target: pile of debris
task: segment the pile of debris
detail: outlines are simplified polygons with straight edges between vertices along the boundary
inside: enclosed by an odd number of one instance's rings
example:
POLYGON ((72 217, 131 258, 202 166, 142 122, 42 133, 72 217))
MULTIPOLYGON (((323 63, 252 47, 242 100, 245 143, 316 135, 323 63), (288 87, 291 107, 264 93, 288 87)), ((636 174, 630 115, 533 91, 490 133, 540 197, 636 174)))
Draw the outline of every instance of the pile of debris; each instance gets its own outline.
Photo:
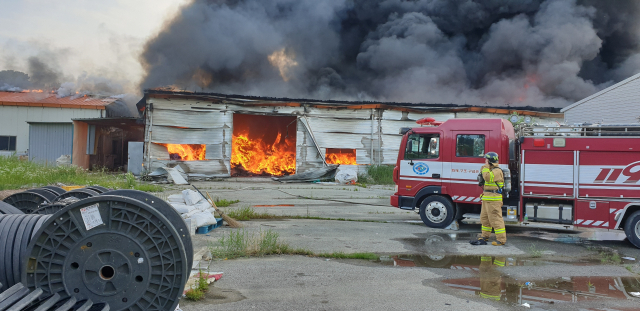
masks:
POLYGON ((12 306, 10 310, 175 310, 189 276, 193 261, 193 247, 188 228, 179 213, 170 205, 158 197, 137 190, 119 190, 83 188, 67 192, 60 188, 44 187, 10 195, 0 205, 0 296, 0 308, 12 306))

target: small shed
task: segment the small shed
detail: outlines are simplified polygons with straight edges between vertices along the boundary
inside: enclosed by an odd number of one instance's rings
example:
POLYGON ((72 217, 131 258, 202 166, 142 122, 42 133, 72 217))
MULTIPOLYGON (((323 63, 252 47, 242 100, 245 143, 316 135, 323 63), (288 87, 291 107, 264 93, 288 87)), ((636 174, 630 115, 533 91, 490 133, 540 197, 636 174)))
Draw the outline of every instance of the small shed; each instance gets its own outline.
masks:
POLYGON ((73 119, 80 118, 100 118, 120 116, 124 113, 131 113, 124 102, 117 98, 82 95, 60 97, 54 92, 39 91, 5 92, 0 92, 0 155, 7 155, 16 154, 22 156, 28 155, 30 160, 46 163, 53 163, 62 155, 72 155, 73 130, 73 119))
POLYGON ((607 124, 635 124, 640 123, 640 73, 581 100, 560 110, 564 113, 565 119, 565 123, 570 124, 594 123, 607 124))
POLYGON ((179 164, 186 173, 195 176, 219 177, 240 176, 278 176, 300 173, 329 164, 354 165, 357 169, 365 165, 392 165, 396 163, 401 138, 400 129, 404 127, 417 127, 416 120, 429 117, 439 121, 455 118, 507 118, 514 113, 531 116, 538 123, 556 124, 564 118, 557 108, 510 108, 398 103, 337 101, 323 101, 304 99, 290 99, 161 90, 145 90, 145 96, 138 104, 138 108, 144 112, 145 126, 145 147, 144 162, 147 170, 151 171, 163 166, 179 164))

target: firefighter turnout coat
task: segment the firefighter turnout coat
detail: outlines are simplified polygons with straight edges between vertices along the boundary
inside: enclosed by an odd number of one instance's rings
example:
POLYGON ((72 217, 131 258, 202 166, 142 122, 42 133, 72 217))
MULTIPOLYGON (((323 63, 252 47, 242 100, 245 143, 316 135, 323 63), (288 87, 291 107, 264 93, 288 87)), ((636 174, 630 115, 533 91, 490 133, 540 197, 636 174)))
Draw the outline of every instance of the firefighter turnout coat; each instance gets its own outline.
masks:
POLYGON ((499 189, 504 187, 504 178, 502 170, 497 166, 489 165, 485 164, 482 168, 481 172, 485 182, 482 197, 481 221, 482 227, 482 237, 487 241, 489 238, 493 229, 496 235, 496 240, 502 243, 506 243, 506 231, 502 214, 502 194, 497 192, 499 189))

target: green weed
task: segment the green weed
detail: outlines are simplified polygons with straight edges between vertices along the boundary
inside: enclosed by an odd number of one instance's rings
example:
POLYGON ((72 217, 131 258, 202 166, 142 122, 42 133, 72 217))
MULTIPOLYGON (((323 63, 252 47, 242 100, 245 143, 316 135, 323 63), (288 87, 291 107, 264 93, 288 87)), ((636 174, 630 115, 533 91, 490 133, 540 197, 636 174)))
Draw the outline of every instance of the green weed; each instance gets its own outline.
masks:
POLYGON ((393 175, 394 165, 371 165, 367 167, 367 174, 365 175, 362 174, 358 176, 358 181, 361 185, 366 186, 367 184, 388 185, 393 185, 393 175))
POLYGON ((214 200, 217 207, 227 207, 233 204, 240 202, 240 200, 233 200, 221 199, 217 197, 215 197, 214 200))
POLYGON ((621 263, 621 259, 619 255, 616 253, 601 252, 600 254, 601 258, 601 263, 606 264, 619 264, 621 263))
POLYGON ((204 299, 205 294, 209 289, 209 285, 202 270, 200 270, 198 276, 198 280, 195 285, 196 286, 185 291, 185 295, 186 299, 194 301, 198 301, 204 299))
POLYGON ((542 257, 544 250, 545 249, 538 249, 535 244, 531 244, 531 245, 528 250, 532 258, 538 258, 542 257))
POLYGON ((319 257, 327 258, 346 259, 353 259, 374 260, 379 260, 379 256, 375 254, 371 253, 351 253, 347 254, 343 252, 334 252, 332 253, 321 253, 314 256, 319 257))
POLYGON ((233 259, 234 258, 256 256, 261 256, 275 254, 296 254, 303 253, 307 255, 308 251, 297 249, 293 249, 287 245, 279 242, 279 233, 275 232, 270 229, 266 231, 261 230, 256 233, 247 232, 244 228, 237 230, 231 230, 228 235, 224 235, 219 239, 220 246, 209 246, 213 258, 233 259))
POLYGON ((132 174, 116 173, 108 172, 104 169, 90 171, 74 166, 49 166, 47 165, 20 159, 16 156, 0 156, 0 190, 17 189, 25 187, 37 187, 59 183, 70 185, 93 186, 101 186, 114 189, 133 189, 150 192, 159 192, 163 190, 161 186, 143 183, 138 182, 132 174))

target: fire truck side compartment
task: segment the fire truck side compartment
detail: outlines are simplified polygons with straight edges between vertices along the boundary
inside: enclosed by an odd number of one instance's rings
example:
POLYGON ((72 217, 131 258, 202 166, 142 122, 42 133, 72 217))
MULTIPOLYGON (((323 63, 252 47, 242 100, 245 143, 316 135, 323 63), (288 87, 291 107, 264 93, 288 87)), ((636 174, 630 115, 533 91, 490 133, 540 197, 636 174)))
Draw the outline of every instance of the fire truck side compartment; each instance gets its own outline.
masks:
POLYGON ((526 213, 528 217, 529 221, 544 222, 558 223, 571 224, 573 223, 573 210, 572 205, 568 204, 546 204, 544 202, 540 203, 526 203, 526 213))

